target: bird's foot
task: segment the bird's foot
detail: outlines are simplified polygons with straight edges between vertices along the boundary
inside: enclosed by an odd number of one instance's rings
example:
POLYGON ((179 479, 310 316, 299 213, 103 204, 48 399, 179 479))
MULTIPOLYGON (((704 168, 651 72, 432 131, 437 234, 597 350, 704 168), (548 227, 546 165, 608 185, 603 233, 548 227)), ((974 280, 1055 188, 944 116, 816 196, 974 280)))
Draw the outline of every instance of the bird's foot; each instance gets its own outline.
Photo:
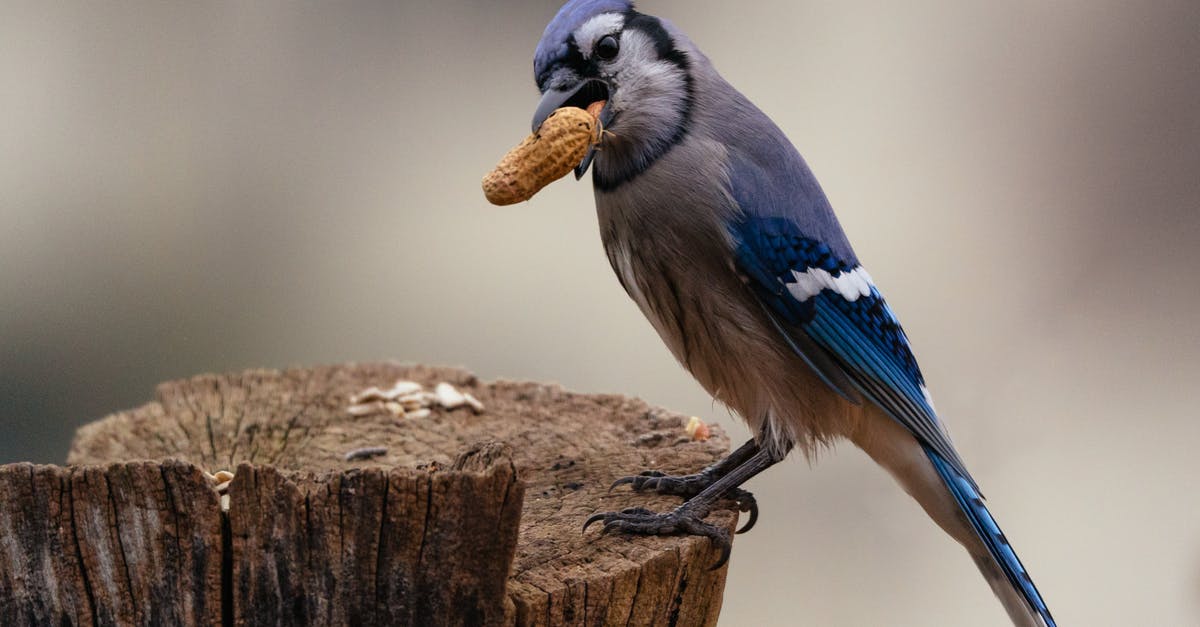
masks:
POLYGON ((648 491, 653 491, 659 494, 675 495, 687 498, 694 496, 714 482, 716 478, 705 472, 688 475, 672 476, 656 470, 646 470, 637 475, 622 477, 613 483, 610 490, 622 485, 630 485, 635 492, 648 491))
MULTIPOLYGON (((635 492, 652 491, 659 494, 679 496, 688 499, 694 497, 718 479, 714 474, 704 471, 692 475, 672 476, 653 470, 648 470, 637 475, 624 477, 613 483, 609 490, 622 485, 630 485, 635 492)), ((733 488, 722 497, 734 502, 738 512, 749 512, 749 520, 737 533, 744 533, 755 525, 758 515, 758 508, 756 500, 752 493, 740 488, 733 488)))
POLYGON ((594 523, 603 521, 603 534, 614 531, 638 535, 675 535, 679 534, 698 535, 708 537, 711 543, 721 550, 720 558, 710 569, 717 570, 728 561, 731 550, 731 540, 728 531, 704 521, 707 510, 685 503, 674 510, 664 513, 656 513, 644 508, 631 508, 620 511, 596 514, 588 518, 583 527, 584 531, 594 523))

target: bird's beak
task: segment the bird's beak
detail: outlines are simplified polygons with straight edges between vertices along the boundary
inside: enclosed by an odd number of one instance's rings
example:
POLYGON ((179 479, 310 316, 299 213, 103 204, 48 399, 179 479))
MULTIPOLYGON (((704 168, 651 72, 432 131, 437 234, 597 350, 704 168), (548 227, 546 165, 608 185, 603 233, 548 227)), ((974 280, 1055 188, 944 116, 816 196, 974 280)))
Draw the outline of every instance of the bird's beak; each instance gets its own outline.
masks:
MULTIPOLYGON (((591 103, 604 100, 605 104, 599 116, 601 127, 605 129, 614 117, 611 103, 612 87, 608 82, 597 79, 588 79, 565 89, 550 89, 545 92, 535 111, 532 122, 532 129, 535 133, 544 121, 557 109, 567 106, 574 106, 585 110, 591 103)), ((577 180, 585 174, 594 159, 596 146, 592 146, 575 170, 577 180)))

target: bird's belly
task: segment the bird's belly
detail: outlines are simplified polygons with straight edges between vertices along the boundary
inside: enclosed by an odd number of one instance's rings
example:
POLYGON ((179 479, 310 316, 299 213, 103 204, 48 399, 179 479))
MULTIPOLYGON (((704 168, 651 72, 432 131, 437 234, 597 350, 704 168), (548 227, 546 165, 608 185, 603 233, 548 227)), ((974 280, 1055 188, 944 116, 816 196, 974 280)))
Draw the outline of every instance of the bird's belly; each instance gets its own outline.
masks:
POLYGON ((610 261, 623 286, 656 330, 674 356, 712 396, 743 417, 755 434, 769 433, 809 451, 818 443, 848 433, 857 408, 832 392, 792 350, 732 268, 679 264, 631 247, 627 241, 605 242, 610 261))

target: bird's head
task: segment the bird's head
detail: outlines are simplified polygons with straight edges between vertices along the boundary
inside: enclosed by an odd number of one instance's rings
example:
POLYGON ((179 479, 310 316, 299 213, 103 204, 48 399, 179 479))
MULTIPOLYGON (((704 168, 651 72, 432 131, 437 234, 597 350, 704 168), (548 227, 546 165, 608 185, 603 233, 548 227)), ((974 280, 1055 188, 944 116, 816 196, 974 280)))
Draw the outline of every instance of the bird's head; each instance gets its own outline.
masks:
MULTIPOLYGON (((668 24, 657 18, 639 13, 628 0, 569 0, 548 25, 536 49, 534 63, 535 79, 542 96, 531 123, 535 131, 554 110, 566 106, 585 108, 596 101, 605 101, 599 120, 607 131, 600 147, 595 180, 600 187, 636 176, 679 141, 686 131, 692 104, 692 84, 689 55, 679 48, 668 24)), ((597 156, 593 148, 576 168, 577 178, 582 176, 597 156)))

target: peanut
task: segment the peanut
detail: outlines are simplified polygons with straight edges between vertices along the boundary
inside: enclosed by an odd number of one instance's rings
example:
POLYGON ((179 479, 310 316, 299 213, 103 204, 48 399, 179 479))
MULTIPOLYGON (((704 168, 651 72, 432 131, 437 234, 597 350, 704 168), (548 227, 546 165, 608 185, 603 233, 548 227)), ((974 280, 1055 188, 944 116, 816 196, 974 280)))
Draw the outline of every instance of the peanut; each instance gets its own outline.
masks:
POLYGON ((599 142, 601 131, 596 115, 575 107, 564 107, 555 111, 546 119, 538 130, 509 152, 483 180, 482 187, 489 202, 496 205, 508 205, 529 199, 547 185, 571 172, 582 160, 590 147, 599 142))
POLYGON ((585 109, 593 118, 598 119, 603 109, 608 102, 604 100, 600 100, 592 103, 585 109))

